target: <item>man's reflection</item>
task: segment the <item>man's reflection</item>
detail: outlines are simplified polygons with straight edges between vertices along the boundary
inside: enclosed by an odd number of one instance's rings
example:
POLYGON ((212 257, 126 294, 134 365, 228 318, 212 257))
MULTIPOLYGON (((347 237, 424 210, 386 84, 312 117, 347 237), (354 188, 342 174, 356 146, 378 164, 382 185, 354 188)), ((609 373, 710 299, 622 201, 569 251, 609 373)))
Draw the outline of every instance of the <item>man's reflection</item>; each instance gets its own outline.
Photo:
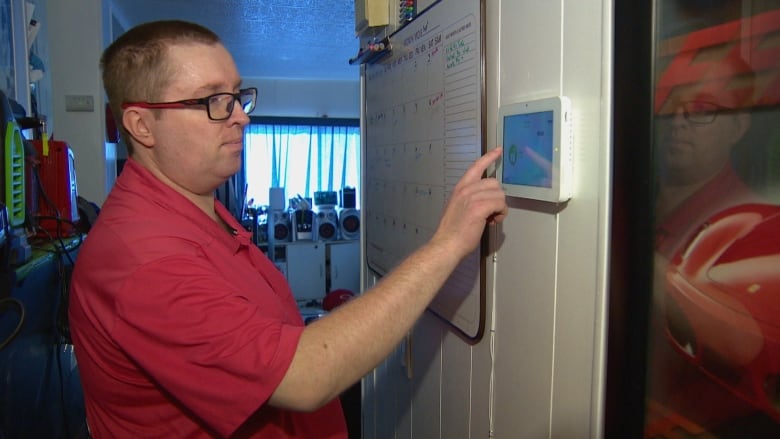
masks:
POLYGON ((731 164, 732 151, 748 130, 751 122, 750 109, 752 93, 752 76, 744 62, 733 58, 730 62, 719 64, 717 68, 717 76, 740 78, 738 88, 720 88, 721 80, 701 83, 672 97, 666 107, 671 109, 672 114, 660 116, 658 127, 657 162, 660 166, 658 192, 656 202, 656 250, 668 259, 684 244, 690 233, 712 214, 730 206, 755 199, 755 195, 737 175, 731 164))
POLYGON ((698 371, 672 347, 665 333, 672 317, 666 312, 665 275, 669 262, 709 217, 729 207, 749 202, 759 201, 759 197, 740 178, 732 166, 732 158, 735 148, 750 128, 753 87, 753 75, 745 62, 735 56, 712 65, 709 75, 696 83, 677 87, 662 107, 657 122, 656 162, 659 166, 655 218, 656 223, 654 281, 654 305, 650 338, 650 356, 647 387, 650 401, 679 414, 701 426, 714 426, 727 419, 743 415, 752 409, 698 371))

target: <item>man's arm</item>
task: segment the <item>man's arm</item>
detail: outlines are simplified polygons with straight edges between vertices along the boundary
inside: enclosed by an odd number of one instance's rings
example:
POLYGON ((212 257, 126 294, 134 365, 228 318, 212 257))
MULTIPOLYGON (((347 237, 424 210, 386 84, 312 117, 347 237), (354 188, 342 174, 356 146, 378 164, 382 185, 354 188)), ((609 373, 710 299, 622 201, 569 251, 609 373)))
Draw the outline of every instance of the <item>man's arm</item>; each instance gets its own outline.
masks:
POLYGON ((501 156, 501 148, 496 148, 478 159, 466 172, 456 186, 431 240, 413 253, 374 287, 305 328, 291 364, 285 376, 270 399, 270 405, 297 410, 313 410, 333 399, 371 370, 392 352, 410 329, 463 258, 479 244, 485 225, 501 222, 507 214, 505 196, 496 178, 481 178, 487 167, 501 156))

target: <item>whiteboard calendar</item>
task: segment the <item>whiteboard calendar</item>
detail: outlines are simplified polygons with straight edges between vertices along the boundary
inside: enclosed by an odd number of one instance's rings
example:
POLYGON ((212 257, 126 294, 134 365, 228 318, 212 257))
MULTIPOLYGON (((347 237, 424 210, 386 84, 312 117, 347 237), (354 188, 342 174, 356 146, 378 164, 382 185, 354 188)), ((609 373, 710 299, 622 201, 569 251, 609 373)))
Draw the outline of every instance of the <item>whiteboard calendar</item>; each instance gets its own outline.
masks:
MULTIPOLYGON (((484 126, 482 2, 437 3, 389 37, 392 49, 390 54, 365 67, 365 102, 364 115, 365 137, 364 224, 366 235, 366 259, 370 268, 380 274, 387 273, 409 254, 431 237, 452 190, 469 165, 483 153, 484 126)), ((469 338, 479 338, 484 328, 484 308, 485 296, 483 254, 478 250, 463 260, 430 306, 430 310, 447 321, 469 338)))

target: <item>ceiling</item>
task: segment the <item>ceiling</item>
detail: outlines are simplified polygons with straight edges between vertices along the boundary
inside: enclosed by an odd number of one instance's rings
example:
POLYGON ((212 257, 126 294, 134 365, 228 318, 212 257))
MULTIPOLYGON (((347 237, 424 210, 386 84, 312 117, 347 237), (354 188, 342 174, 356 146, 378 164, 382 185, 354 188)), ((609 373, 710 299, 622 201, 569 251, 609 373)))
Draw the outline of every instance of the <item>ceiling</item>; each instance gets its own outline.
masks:
POLYGON ((196 22, 210 28, 218 34, 227 48, 233 55, 241 75, 246 78, 275 78, 321 80, 359 80, 359 67, 348 63, 349 59, 356 56, 359 48, 359 40, 355 35, 354 0, 113 0, 114 13, 120 24, 126 28, 148 21, 164 19, 178 19, 196 22))

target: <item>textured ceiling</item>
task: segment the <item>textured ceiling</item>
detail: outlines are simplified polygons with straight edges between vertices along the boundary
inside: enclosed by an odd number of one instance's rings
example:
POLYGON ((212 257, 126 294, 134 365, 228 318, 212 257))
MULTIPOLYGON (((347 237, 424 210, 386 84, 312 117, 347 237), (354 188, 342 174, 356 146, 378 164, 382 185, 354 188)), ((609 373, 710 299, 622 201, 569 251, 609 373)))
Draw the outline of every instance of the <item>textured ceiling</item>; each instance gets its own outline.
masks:
POLYGON ((355 37, 354 0, 113 0, 115 14, 120 23, 127 28, 143 22, 162 19, 180 19, 199 23, 215 31, 235 58, 240 74, 244 77, 343 80, 359 80, 359 67, 348 64, 348 60, 356 55, 359 48, 359 40, 355 37))

